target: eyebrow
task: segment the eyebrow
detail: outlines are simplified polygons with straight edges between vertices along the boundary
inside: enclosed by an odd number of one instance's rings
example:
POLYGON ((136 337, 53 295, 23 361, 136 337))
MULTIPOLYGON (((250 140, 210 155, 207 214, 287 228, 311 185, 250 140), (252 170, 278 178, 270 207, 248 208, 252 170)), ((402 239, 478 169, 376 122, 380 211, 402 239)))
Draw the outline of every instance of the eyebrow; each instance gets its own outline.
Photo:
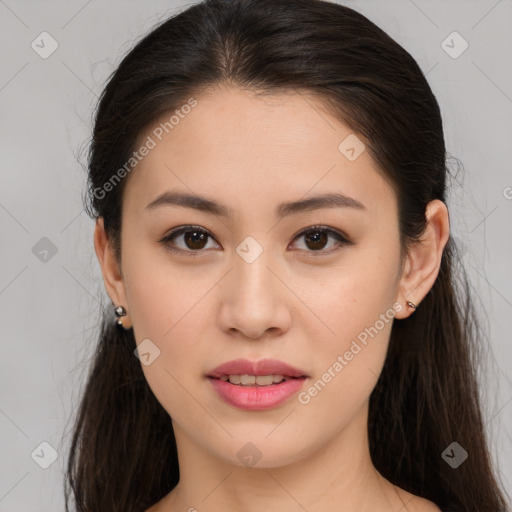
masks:
MULTIPOLYGON (((309 198, 291 202, 283 202, 276 207, 276 216, 283 217, 303 212, 311 211, 324 208, 333 208, 337 207, 346 208, 352 208, 367 211, 366 207, 358 200, 340 193, 327 193, 309 198)), ((146 206, 144 210, 152 210, 158 207, 165 206, 178 206, 191 208, 214 215, 228 218, 232 216, 233 212, 231 209, 212 200, 204 197, 186 193, 174 191, 167 191, 160 195, 146 206)))

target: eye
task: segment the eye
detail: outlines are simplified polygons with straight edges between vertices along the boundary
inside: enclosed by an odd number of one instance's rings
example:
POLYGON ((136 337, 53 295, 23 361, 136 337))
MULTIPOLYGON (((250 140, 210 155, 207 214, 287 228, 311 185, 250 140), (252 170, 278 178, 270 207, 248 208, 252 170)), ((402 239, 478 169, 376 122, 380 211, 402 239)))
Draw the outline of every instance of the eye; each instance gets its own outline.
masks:
POLYGON ((165 247, 172 251, 180 253, 187 253, 187 255, 196 256, 200 250, 204 249, 208 238, 212 238, 208 232, 198 226, 183 226, 172 231, 162 239, 158 241, 165 245, 165 247), (182 236, 185 244, 185 248, 176 248, 174 243, 170 243, 171 241, 180 237, 182 236))
MULTIPOLYGON (((208 237, 213 239, 209 232, 198 226, 183 226, 172 231, 159 241, 168 249, 175 252, 182 253, 193 256, 197 256, 202 250, 207 248, 208 237), (174 240, 178 240, 181 236, 185 247, 178 247, 174 240)), ((337 247, 348 245, 353 245, 354 243, 337 231, 333 229, 323 226, 312 226, 303 230, 294 236, 294 240, 301 237, 305 237, 305 243, 306 249, 303 250, 313 256, 319 256, 323 254, 335 252, 337 247), (330 238, 335 240, 335 249, 325 250, 326 243, 330 238)))
POLYGON ((306 228, 297 234, 293 239, 304 237, 306 249, 306 252, 311 253, 307 256, 319 256, 335 252, 339 247, 349 245, 355 244, 336 230, 323 226, 318 225, 306 228), (330 237, 336 241, 334 244, 335 248, 330 250, 325 250, 326 243, 330 237), (314 250, 307 250, 312 248, 314 250))

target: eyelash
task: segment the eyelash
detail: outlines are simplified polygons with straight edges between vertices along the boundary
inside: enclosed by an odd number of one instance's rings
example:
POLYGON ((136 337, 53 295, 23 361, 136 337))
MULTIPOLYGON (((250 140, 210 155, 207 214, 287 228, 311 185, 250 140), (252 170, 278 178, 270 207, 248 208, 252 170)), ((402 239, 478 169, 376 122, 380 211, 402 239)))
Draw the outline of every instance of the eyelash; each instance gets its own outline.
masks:
MULTIPOLYGON (((318 251, 306 250, 305 252, 314 257, 327 255, 331 254, 344 246, 354 245, 354 243, 337 231, 322 225, 315 225, 304 229, 294 236, 293 240, 294 240, 311 232, 321 232, 326 233, 336 239, 338 243, 337 249, 331 250, 316 250, 318 251)), ((178 253, 194 257, 205 251, 205 249, 193 250, 185 250, 174 247, 169 243, 171 240, 187 232, 198 232, 206 234, 209 238, 214 238, 209 232, 199 226, 189 225, 191 226, 183 226, 172 231, 159 241, 161 243, 169 250, 178 253)))

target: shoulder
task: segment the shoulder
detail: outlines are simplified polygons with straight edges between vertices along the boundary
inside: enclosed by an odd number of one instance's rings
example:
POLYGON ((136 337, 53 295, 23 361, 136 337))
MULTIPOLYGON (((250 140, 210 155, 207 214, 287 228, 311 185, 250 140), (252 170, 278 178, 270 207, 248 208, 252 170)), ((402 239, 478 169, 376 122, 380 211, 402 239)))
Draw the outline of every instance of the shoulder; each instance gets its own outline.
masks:
POLYGON ((442 512, 440 508, 433 502, 423 498, 417 497, 409 504, 408 503, 406 510, 409 512, 442 512))
POLYGON ((402 489, 397 489, 400 497, 404 505, 403 508, 403 512, 442 512, 440 508, 433 502, 427 499, 417 496, 406 491, 402 489))

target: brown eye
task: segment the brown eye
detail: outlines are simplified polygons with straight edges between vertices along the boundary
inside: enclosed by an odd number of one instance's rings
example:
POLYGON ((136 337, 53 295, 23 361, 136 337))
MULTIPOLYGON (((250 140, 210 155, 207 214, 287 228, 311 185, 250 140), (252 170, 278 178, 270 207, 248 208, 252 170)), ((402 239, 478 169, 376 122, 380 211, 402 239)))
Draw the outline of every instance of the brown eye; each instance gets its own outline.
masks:
POLYGON ((212 238, 208 232, 198 227, 190 226, 185 226, 173 231, 164 237, 160 242, 164 244, 166 248, 175 252, 186 253, 194 256, 201 251, 204 250, 209 238, 212 238), (182 239, 181 247, 176 247, 176 242, 181 236, 182 239))
POLYGON ((314 231, 309 234, 305 235, 306 244, 309 248, 317 250, 319 249, 323 249, 327 243, 329 238, 329 234, 328 236, 325 231, 314 231))
POLYGON ((183 233, 184 235, 184 241, 188 248, 193 249, 203 249, 206 244, 207 239, 208 235, 203 232, 197 231, 188 231, 183 233))
POLYGON ((299 233, 295 238, 296 239, 303 237, 305 241, 305 247, 304 251, 312 253, 320 253, 318 254, 312 254, 315 256, 333 252, 336 250, 336 246, 353 245, 353 242, 350 241, 345 237, 332 229, 321 226, 313 226, 299 233), (331 250, 325 248, 330 238, 331 238, 337 241, 331 247, 334 245, 335 249, 331 250))

